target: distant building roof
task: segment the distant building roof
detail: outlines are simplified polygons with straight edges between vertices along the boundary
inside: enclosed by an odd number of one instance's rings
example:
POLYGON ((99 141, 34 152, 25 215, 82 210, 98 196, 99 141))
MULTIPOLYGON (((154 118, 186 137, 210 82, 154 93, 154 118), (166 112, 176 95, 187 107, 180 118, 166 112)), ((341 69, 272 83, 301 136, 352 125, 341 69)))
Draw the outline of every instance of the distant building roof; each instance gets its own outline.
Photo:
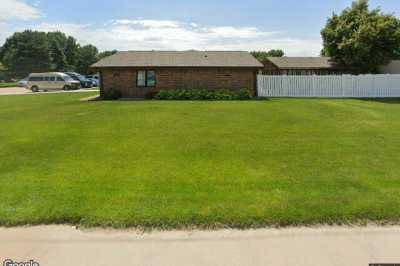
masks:
POLYGON ((330 57, 268 57, 268 60, 276 66, 281 69, 323 69, 344 68, 332 61, 330 57))
POLYGON ((116 67, 248 67, 261 68, 264 66, 248 52, 236 51, 128 51, 124 52, 119 52, 111 56, 107 57, 92 65, 93 68, 116 67))
POLYGON ((400 74, 400 60, 393 60, 388 64, 384 66, 380 67, 380 72, 383 74, 400 74))

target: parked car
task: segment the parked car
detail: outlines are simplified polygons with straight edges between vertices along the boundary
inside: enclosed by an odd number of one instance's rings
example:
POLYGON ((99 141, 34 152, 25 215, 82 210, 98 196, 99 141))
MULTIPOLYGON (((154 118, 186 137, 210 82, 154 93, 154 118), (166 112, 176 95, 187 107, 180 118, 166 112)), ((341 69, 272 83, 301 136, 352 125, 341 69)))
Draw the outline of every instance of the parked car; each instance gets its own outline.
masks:
POLYGON ((80 74, 75 72, 66 72, 65 74, 69 75, 71 78, 75 80, 80 82, 82 88, 91 88, 92 86, 92 82, 80 74))
POLYGON ((33 73, 29 75, 27 82, 26 88, 31 90, 34 92, 39 92, 40 90, 44 91, 59 90, 68 90, 79 89, 81 85, 79 81, 76 81, 69 76, 63 73, 55 72, 51 72, 49 73, 33 73))
POLYGON ((95 75, 86 75, 86 78, 89 79, 94 79, 98 81, 99 79, 99 75, 97 74, 93 74, 95 75))
POLYGON ((27 77, 23 79, 18 82, 17 85, 18 87, 22 87, 26 88, 28 80, 29 77, 27 77))
POLYGON ((94 78, 87 78, 88 80, 92 82, 92 86, 94 87, 98 87, 99 83, 97 82, 99 81, 94 78))

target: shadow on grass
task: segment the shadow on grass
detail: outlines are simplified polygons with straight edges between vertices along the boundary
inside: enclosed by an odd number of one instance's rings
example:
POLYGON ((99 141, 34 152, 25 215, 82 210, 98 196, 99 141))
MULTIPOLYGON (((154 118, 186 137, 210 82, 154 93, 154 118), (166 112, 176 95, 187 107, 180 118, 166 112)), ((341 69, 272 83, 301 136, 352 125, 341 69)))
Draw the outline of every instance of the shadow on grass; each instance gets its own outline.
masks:
POLYGON ((400 104, 400 98, 361 98, 358 100, 373 102, 385 103, 390 104, 400 104))
POLYGON ((254 98, 253 99, 253 100, 258 101, 270 101, 270 98, 264 97, 256 97, 254 98))

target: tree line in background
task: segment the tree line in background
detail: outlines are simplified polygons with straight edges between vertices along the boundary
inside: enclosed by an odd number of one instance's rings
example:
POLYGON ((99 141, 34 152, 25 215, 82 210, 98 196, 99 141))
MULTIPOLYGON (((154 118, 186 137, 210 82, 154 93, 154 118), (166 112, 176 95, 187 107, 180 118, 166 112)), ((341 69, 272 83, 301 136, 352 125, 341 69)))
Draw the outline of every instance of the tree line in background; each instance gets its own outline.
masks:
POLYGON ((257 59, 261 62, 265 61, 268 57, 282 57, 285 55, 283 51, 284 50, 276 49, 272 49, 274 50, 264 51, 252 51, 251 54, 257 59))
MULTIPOLYGON (((87 45, 81 46, 74 37, 70 36, 58 31, 54 32, 43 32, 27 30, 22 32, 17 32, 8 38, 5 43, 0 49, 0 80, 6 80, 12 78, 21 78, 33 72, 42 72, 55 71, 59 72, 74 71, 83 74, 91 74, 90 65, 105 57, 109 56, 117 52, 116 50, 100 52, 94 45, 87 45)), ((258 60, 262 62, 268 57, 283 56, 284 52, 281 50, 271 50, 267 52, 263 51, 257 51, 251 52, 258 60)))
MULTIPOLYGON (((91 64, 106 56, 116 53, 118 51, 107 51, 99 53, 98 49, 92 45, 80 45, 74 37, 68 36, 61 32, 43 32, 27 30, 22 32, 17 32, 7 39, 3 46, 0 49, 0 59, 3 76, 19 78, 23 77, 32 72, 65 71, 75 71, 84 74, 88 74, 91 72, 89 68, 91 64)), ((6 79, 6 77, 0 77, 0 79, 6 79)))

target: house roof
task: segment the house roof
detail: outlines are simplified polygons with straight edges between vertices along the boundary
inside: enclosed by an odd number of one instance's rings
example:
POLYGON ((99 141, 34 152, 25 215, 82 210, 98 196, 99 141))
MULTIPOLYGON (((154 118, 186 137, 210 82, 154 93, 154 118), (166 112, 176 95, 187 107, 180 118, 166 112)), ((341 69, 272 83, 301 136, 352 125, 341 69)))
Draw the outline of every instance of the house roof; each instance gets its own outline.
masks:
POLYGON ((92 65, 93 68, 118 67, 248 67, 261 68, 264 66, 248 52, 236 51, 156 51, 127 51, 125 52, 119 52, 111 56, 107 57, 92 65))
POLYGON ((382 75, 383 74, 400 74, 400 60, 392 60, 391 62, 386 65, 380 67, 379 69, 382 75))
POLYGON ((268 57, 268 60, 281 69, 325 69, 340 68, 340 66, 333 62, 330 57, 268 57))

